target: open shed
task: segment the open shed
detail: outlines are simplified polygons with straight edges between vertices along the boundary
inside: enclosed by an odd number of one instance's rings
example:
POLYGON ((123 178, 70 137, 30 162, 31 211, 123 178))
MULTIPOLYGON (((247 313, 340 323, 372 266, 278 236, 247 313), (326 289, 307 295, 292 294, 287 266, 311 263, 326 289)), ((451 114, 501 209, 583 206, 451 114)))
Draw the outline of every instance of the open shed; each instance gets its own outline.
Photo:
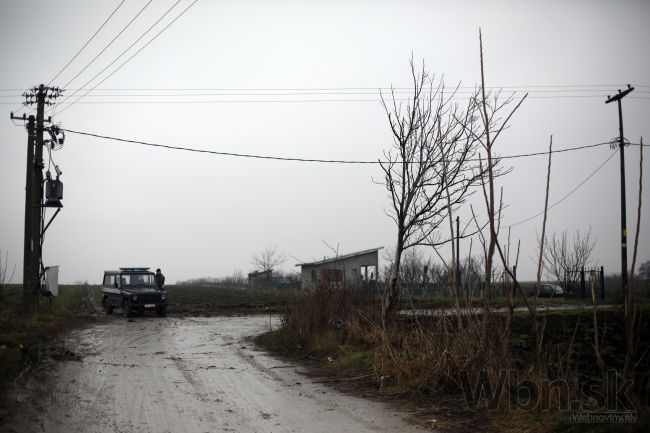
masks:
POLYGON ((377 281, 378 267, 378 251, 384 247, 380 247, 334 257, 308 263, 300 263, 295 266, 301 266, 301 289, 311 289, 315 288, 320 284, 328 284, 331 286, 341 287, 344 285, 354 285, 364 283, 373 284, 377 281))
POLYGON ((266 287, 271 286, 273 277, 272 275, 273 271, 272 269, 270 270, 255 271, 248 274, 248 283, 249 287, 254 288, 266 287))

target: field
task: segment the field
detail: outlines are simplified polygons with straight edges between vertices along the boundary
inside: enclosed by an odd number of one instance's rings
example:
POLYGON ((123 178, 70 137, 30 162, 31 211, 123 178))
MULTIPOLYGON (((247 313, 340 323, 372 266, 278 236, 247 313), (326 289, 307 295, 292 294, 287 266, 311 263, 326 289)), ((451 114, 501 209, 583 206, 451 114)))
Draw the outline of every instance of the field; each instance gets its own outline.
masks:
POLYGON ((295 290, 279 288, 252 288, 237 286, 217 284, 173 285, 164 287, 169 297, 169 314, 212 315, 217 314, 240 313, 278 313, 284 311, 284 307, 301 296, 301 292, 295 290))

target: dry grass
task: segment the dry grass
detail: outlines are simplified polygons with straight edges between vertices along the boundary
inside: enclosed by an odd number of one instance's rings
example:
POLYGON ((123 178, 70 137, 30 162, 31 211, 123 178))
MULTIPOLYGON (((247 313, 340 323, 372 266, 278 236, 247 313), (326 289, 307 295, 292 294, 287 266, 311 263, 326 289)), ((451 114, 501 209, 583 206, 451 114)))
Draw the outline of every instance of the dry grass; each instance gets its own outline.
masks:
MULTIPOLYGON (((422 317, 400 315, 385 328, 380 325, 380 307, 373 294, 363 289, 341 289, 323 287, 290 302, 282 319, 282 326, 269 335, 273 346, 322 361, 329 370, 342 377, 371 379, 381 394, 421 396, 441 401, 452 399, 465 403, 468 413, 476 410, 483 411, 493 427, 499 425, 509 431, 517 431, 533 418, 538 419, 532 431, 548 431, 568 417, 567 402, 581 398, 580 386, 586 380, 600 377, 593 355, 593 328, 588 311, 566 311, 547 313, 541 375, 534 368, 534 342, 530 322, 525 314, 514 316, 508 344, 502 344, 506 315, 492 314, 490 329, 485 343, 481 317, 465 317, 463 330, 458 331, 455 318, 442 315, 422 317), (532 408, 526 407, 516 398, 520 383, 533 383, 544 403, 532 408), (495 398, 469 398, 481 385, 494 388, 495 398), (567 384, 561 392, 546 392, 550 383, 567 384), (503 388, 495 390, 500 379, 504 384, 503 388), (514 380, 503 373, 514 374, 514 380)), ((604 330, 603 351, 605 362, 611 369, 622 370, 624 347, 622 314, 618 309, 599 312, 599 327, 604 330)), ((649 362, 647 358, 640 365, 636 389, 644 402, 650 381, 649 362)), ((645 327, 643 350, 650 349, 650 325, 645 327)), ((647 412, 646 404, 639 407, 640 416, 647 412)))

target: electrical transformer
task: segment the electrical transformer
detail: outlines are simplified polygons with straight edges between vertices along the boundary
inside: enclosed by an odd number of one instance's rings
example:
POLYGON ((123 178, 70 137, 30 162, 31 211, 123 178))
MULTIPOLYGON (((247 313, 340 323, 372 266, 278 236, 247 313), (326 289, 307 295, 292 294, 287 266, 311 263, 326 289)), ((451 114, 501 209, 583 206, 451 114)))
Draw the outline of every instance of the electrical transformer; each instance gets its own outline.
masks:
POLYGON ((61 200, 63 196, 63 185, 61 181, 57 179, 48 179, 45 183, 45 197, 46 201, 45 206, 48 207, 62 207, 61 200))

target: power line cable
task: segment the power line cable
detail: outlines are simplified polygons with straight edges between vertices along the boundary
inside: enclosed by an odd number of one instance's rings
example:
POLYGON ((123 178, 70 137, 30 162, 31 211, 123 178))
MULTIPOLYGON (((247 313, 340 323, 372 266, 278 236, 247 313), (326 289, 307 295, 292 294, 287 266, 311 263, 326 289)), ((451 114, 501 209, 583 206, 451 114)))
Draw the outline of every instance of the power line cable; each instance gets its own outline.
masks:
MULTIPOLYGON (((65 89, 71 83, 104 53, 112 44, 143 12, 152 2, 154 0, 150 0, 135 16, 100 52, 100 53, 95 56, 85 67, 63 86, 65 89)), ((123 55, 131 47, 129 47, 116 59, 110 64, 96 75, 84 84, 82 87, 87 85, 95 79, 99 75, 109 67, 123 55)), ((60 103, 64 103, 80 91, 76 90, 70 95, 65 97, 60 103)), ((48 111, 50 115, 54 112, 55 108, 51 106, 48 111)), ((30 114, 37 109, 33 108, 27 113, 30 114)), ((176 4, 180 1, 178 0, 176 4)))
MULTIPOLYGON (((192 148, 167 145, 136 140, 120 138, 92 133, 61 128, 61 130, 69 133, 116 141, 121 142, 137 144, 154 147, 185 151, 226 156, 272 160, 302 162, 325 163, 354 164, 380 164, 380 160, 342 160, 314 159, 291 157, 281 157, 262 155, 236 153, 192 148)), ((562 149, 553 150, 552 153, 560 153, 596 147, 610 144, 610 142, 603 142, 594 144, 562 149)), ((544 155, 549 155, 547 150, 542 152, 538 152, 497 157, 494 159, 511 159, 544 155)), ((479 161, 479 159, 467 159, 467 161, 479 161)))
MULTIPOLYGON (((323 96, 354 95, 377 96, 377 91, 278 91, 256 92, 225 91, 215 92, 199 92, 197 91, 189 93, 185 92, 181 93, 169 91, 165 93, 108 93, 102 89, 94 91, 89 89, 84 97, 97 98, 134 98, 138 97, 151 98, 168 97, 172 98, 185 97, 230 96, 305 96, 316 95, 323 96)), ((580 94, 574 94, 580 90, 562 91, 563 94, 557 94, 548 95, 547 92, 539 92, 544 96, 534 96, 538 91, 528 90, 527 93, 533 97, 555 98, 568 97, 585 97, 598 98, 608 96, 604 93, 592 94, 588 95, 580 94)), ((456 91, 448 98, 459 98, 463 95, 473 96, 476 93, 472 91, 456 91)), ((392 93, 395 95, 412 95, 411 91, 399 91, 392 93)), ((0 95, 0 98, 16 98, 22 95, 10 94, 8 95, 0 95)), ((637 92, 644 93, 650 94, 650 92, 637 92)), ((77 89, 76 93, 83 89, 77 89)))
MULTIPOLYGON (((203 100, 199 99, 189 100, 127 100, 83 101, 82 103, 98 105, 105 104, 216 104, 239 103, 314 103, 337 102, 381 102, 381 98, 367 98, 363 99, 355 98, 307 98, 305 99, 213 99, 203 100)), ((606 95, 586 96, 573 95, 559 96, 532 96, 528 95, 527 99, 538 99, 542 100, 561 99, 606 98, 606 95)), ((444 99, 450 101, 461 101, 472 97, 457 96, 444 99)), ((390 101, 401 102, 413 101, 413 98, 391 98, 390 101)), ((62 102, 57 105, 72 105, 77 103, 77 101, 72 102, 62 102)), ((650 97, 630 97, 630 98, 649 101, 650 97)), ((266 96, 264 95, 250 95, 253 96, 266 96)), ((87 97, 86 94, 81 97, 87 97)))
MULTIPOLYGON (((71 106, 76 104, 97 105, 187 105, 197 104, 201 105, 242 104, 305 104, 328 103, 377 103, 382 101, 379 99, 345 99, 335 98, 329 99, 325 98, 311 99, 222 99, 215 100, 213 99, 207 100, 144 100, 100 101, 79 101, 87 95, 83 95, 73 102, 63 102, 56 104, 60 106, 66 106, 60 111, 62 112, 71 106)), ((528 96, 527 99, 534 99, 544 100, 557 98, 528 96)), ((395 102, 402 102, 413 101, 410 98, 397 98, 395 102)), ((13 102, 0 102, 0 105, 16 105, 19 103, 15 101, 13 102)), ((634 97, 630 96, 631 99, 646 100, 650 100, 650 97, 634 97)), ((451 101, 461 101, 465 99, 459 97, 457 98, 450 98, 451 101)), ((565 96, 561 99, 581 98, 579 97, 565 96)))
MULTIPOLYGON (((190 4, 158 33, 124 62, 98 83, 89 90, 86 94, 93 90, 104 82, 124 66, 138 54, 156 39, 182 16, 193 6, 199 1, 195 0, 190 4)), ((124 54, 143 37, 167 15, 181 0, 177 0, 165 13, 162 17, 158 20, 126 50, 105 68, 99 73, 101 74, 124 54)), ((85 96, 85 94, 79 97, 71 104, 63 108, 59 113, 60 114, 85 96)))
POLYGON ((79 55, 86 47, 97 35, 104 27, 125 2, 127 0, 122 0, 118 5, 103 23, 94 33, 90 38, 77 52, 53 78, 49 82, 47 85, 48 86, 65 71, 68 67, 79 55))
POLYGON ((62 128, 63 131, 75 134, 116 141, 128 143, 139 144, 153 147, 184 151, 217 155, 270 160, 303 162, 326 163, 355 164, 378 164, 378 161, 348 160, 305 159, 305 158, 278 157, 249 154, 226 152, 217 151, 175 146, 161 144, 128 139, 124 139, 120 138, 62 128))
MULTIPOLYGON (((590 174, 579 184, 566 194, 560 199, 547 208, 548 211, 553 208, 562 202, 569 197, 574 193, 587 182, 615 156, 618 152, 620 151, 616 150, 602 163, 590 174)), ((530 217, 516 223, 505 226, 505 228, 509 228, 517 226, 523 224, 544 214, 543 210, 538 213, 530 217)))
MULTIPOLYGON (((297 88, 280 88, 276 87, 272 88, 172 88, 104 88, 99 90, 104 91, 135 91, 139 90, 148 91, 188 91, 192 90, 205 91, 279 91, 324 90, 388 90, 394 89, 397 90, 412 90, 414 87, 397 87, 368 86, 364 87, 319 87, 297 88)), ((623 86, 619 84, 605 85, 534 85, 511 86, 486 86, 486 89, 521 89, 526 90, 534 88, 572 88, 595 87, 606 87, 610 88, 623 86)), ((23 91, 23 88, 0 88, 0 92, 15 91, 23 91)), ((459 89, 471 89, 478 88, 478 85, 474 86, 458 86, 459 89)), ((650 85, 645 86, 635 84, 635 88, 645 87, 650 88, 650 85)), ((86 88, 73 88, 67 90, 89 90, 86 88)), ((596 89, 595 91, 606 91, 607 89, 600 90, 596 89)))
MULTIPOLYGON (((154 0, 149 0, 139 12, 128 22, 108 44, 85 66, 71 79, 62 87, 66 88, 90 66, 120 37, 131 25, 148 7, 152 2, 154 0)), ((79 91, 75 91, 71 96, 72 96, 79 91)))
MULTIPOLYGON (((65 110, 71 106, 76 104, 97 105, 204 105, 245 104, 311 104, 334 103, 380 103, 382 99, 326 98, 298 99, 213 99, 203 100, 199 99, 195 100, 131 100, 79 101, 87 95, 83 95, 73 102, 63 102, 55 104, 66 107, 60 111, 65 110)), ((18 101, 8 101, 6 102, 0 102, 0 105, 5 105, 16 106, 16 108, 10 111, 17 112, 20 107, 25 104, 18 101)), ((550 97, 538 97, 529 95, 526 99, 539 100, 539 101, 557 99, 550 97)), ((630 96, 629 99, 634 99, 642 101, 649 101, 650 97, 638 97, 630 96)), ((412 98, 396 98, 394 102, 411 102, 412 98)), ((457 97, 447 99, 450 101, 463 101, 467 98, 457 97)), ((564 96, 560 99, 580 99, 580 97, 574 96, 564 96)), ((49 115, 54 109, 54 107, 49 107, 49 115)), ((34 112, 36 108, 32 108, 27 114, 34 112)))
MULTIPOLYGON (((166 90, 165 93, 160 93, 163 89, 123 89, 123 91, 138 91, 139 93, 111 93, 104 89, 93 90, 85 89, 71 89, 67 88, 67 90, 73 90, 77 92, 84 90, 88 91, 87 97, 172 97, 213 96, 288 96, 321 95, 368 95, 375 96, 384 89, 365 90, 361 89, 357 90, 351 89, 341 91, 337 90, 316 90, 302 89, 293 91, 271 90, 263 92, 257 91, 223 90, 214 92, 202 91, 199 89, 188 89, 166 90), (147 91, 151 93, 141 93, 147 91)), ((600 93, 594 94, 575 94, 582 91, 578 89, 573 90, 559 91, 544 91, 526 90, 526 93, 534 95, 538 93, 547 97, 606 97, 606 94, 599 90, 600 93)), ((473 95, 477 92, 460 90, 455 92, 450 96, 457 95, 473 95)), ((391 93, 395 95, 412 95, 412 91, 405 90, 401 90, 391 93)), ((4 98, 20 97, 20 94, 8 94, 0 96, 4 98)), ((650 92, 637 92, 641 94, 650 94, 650 92)), ((517 94, 522 92, 514 92, 517 94)))

